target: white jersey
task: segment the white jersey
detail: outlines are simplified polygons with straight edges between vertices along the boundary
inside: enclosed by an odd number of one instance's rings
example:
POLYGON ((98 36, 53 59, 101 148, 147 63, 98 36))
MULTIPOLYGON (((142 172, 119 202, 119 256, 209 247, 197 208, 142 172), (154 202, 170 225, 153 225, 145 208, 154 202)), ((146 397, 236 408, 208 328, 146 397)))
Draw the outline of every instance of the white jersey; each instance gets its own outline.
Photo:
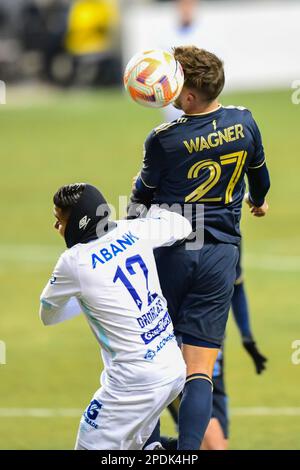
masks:
POLYGON ((161 289, 153 253, 155 247, 170 245, 177 241, 185 238, 191 233, 191 225, 185 218, 175 213, 157 208, 150 209, 147 218, 142 219, 117 221, 117 227, 101 238, 86 244, 77 244, 62 254, 56 266, 52 277, 41 295, 41 304, 40 317, 45 324, 53 324, 68 319, 83 311, 102 349, 104 369, 101 379, 102 385, 120 388, 131 387, 136 390, 169 383, 182 372, 183 360, 174 335, 173 327, 161 289))

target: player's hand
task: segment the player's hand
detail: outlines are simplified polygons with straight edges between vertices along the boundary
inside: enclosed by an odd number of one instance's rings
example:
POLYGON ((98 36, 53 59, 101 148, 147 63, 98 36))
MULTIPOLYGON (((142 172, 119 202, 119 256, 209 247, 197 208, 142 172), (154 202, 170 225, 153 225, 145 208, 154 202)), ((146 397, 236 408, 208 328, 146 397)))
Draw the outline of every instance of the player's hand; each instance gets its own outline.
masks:
POLYGON ((266 368, 266 366, 267 358, 261 354, 256 345, 255 341, 252 339, 244 338, 243 341, 243 345, 246 350, 252 359, 254 363, 256 370, 256 374, 261 374, 266 368))
POLYGON ((249 193, 247 193, 244 198, 245 203, 249 206, 250 210, 251 213, 256 217, 263 217, 267 214, 269 207, 267 201, 264 201, 264 203, 262 206, 258 207, 254 206, 250 200, 249 193))
POLYGON ((265 201, 263 205, 259 207, 253 206, 252 207, 250 211, 255 217, 263 217, 267 214, 269 207, 267 202, 265 201))

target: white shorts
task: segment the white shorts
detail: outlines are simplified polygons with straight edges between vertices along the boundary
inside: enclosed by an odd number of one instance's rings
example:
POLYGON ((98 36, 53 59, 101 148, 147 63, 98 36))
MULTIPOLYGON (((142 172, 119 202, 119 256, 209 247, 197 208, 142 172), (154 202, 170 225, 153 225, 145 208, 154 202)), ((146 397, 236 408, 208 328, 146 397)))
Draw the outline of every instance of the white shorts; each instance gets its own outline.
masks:
POLYGON ((182 374, 178 379, 166 385, 161 386, 151 390, 135 391, 118 391, 103 387, 96 392, 93 399, 81 418, 75 449, 80 450, 141 450, 152 433, 163 410, 177 397, 184 387, 186 375, 182 374))

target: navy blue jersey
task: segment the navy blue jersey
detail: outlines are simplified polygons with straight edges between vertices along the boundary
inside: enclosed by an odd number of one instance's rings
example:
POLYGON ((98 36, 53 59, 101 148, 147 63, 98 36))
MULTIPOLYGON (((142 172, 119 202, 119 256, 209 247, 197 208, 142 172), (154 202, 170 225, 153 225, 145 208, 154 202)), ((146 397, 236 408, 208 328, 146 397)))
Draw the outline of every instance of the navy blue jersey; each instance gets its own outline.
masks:
MULTIPOLYGON (((220 106, 216 111, 197 115, 184 115, 177 120, 160 126, 152 131, 145 142, 144 161, 136 191, 131 200, 143 202, 139 189, 142 183, 143 188, 151 193, 151 203, 180 204, 204 204, 204 228, 216 239, 226 243, 239 243, 240 233, 239 225, 243 198, 245 190, 244 175, 261 168, 265 166, 265 157, 260 132, 249 110, 242 107, 220 106)), ((255 206, 263 203, 265 194, 269 186, 261 191, 255 192, 256 187, 252 189, 257 202, 255 206)))

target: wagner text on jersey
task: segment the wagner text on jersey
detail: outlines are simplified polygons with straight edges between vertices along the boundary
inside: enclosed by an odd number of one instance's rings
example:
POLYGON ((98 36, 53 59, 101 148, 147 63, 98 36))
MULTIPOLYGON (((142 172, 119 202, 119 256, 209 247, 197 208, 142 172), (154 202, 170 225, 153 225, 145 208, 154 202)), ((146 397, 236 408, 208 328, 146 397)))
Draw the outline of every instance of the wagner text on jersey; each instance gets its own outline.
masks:
POLYGON ((190 139, 189 141, 185 140, 184 139, 183 143, 190 155, 195 152, 200 152, 204 150, 207 150, 221 146, 225 143, 227 143, 242 139, 245 137, 244 133, 244 129, 242 124, 237 124, 221 130, 217 130, 211 133, 206 136, 198 136, 194 139, 190 139))

